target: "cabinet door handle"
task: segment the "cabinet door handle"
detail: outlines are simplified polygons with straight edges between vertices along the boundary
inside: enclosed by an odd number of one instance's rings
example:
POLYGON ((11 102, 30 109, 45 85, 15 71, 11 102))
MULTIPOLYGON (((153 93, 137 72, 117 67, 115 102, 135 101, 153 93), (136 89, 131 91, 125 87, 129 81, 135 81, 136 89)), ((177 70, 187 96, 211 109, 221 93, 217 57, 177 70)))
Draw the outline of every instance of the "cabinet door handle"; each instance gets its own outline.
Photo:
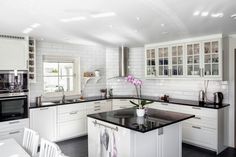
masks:
POLYGON ((99 106, 94 106, 94 108, 100 108, 100 104, 99 106))
POLYGON ((202 76, 203 78, 205 74, 204 73, 204 68, 202 68, 202 76))
POLYGON ((40 108, 40 110, 48 110, 50 108, 40 108))
POLYGON ((9 122, 9 124, 16 124, 21 122, 19 121, 12 121, 14 122, 9 122))
POLYGON ((100 109, 96 109, 93 111, 100 111, 100 109))
POLYGON ((74 111, 76 112, 70 112, 70 115, 73 115, 78 113, 78 111, 74 111))
POLYGON ((124 107, 120 106, 121 109, 124 109, 128 107, 124 107))
POLYGON ((201 129, 201 127, 196 126, 192 126, 192 128, 199 129, 201 129))
POLYGON ((167 103, 161 103, 161 105, 169 106, 168 105, 167 103))
POLYGON ((193 107, 191 108, 201 110, 201 108, 199 107, 193 107))
POLYGON ((17 134, 21 132, 19 131, 15 131, 13 132, 9 132, 10 135, 15 134, 17 134))
POLYGON ((128 100, 122 99, 118 100, 121 101, 126 101, 128 100))
POLYGON ((200 121, 201 117, 194 117, 194 119, 199 119, 200 121))
POLYGON ((102 102, 94 102, 94 104, 100 104, 102 102))

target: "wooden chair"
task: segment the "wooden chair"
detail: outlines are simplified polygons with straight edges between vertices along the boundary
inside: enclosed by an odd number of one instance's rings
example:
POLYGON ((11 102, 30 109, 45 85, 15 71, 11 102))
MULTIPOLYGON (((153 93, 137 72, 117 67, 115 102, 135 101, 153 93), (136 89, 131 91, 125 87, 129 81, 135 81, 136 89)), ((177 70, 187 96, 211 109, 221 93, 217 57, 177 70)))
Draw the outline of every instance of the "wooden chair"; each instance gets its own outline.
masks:
POLYGON ((33 130, 26 128, 24 128, 24 132, 23 139, 22 147, 24 148, 26 152, 30 154, 32 156, 36 156, 38 151, 39 138, 39 134, 33 130))
POLYGON ((49 141, 42 138, 41 141, 40 148, 39 157, 59 157, 63 156, 63 155, 59 147, 54 143, 49 141))

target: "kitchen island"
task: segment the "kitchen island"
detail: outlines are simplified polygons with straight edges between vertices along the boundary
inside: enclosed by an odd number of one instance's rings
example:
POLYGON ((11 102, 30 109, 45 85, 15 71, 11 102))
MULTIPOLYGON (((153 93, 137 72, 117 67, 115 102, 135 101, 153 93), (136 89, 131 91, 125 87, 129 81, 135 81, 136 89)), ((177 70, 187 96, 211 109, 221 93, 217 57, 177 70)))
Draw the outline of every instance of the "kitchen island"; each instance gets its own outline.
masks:
POLYGON ((89 157, 101 157, 105 156, 120 157, 182 157, 182 129, 181 122, 190 118, 194 118, 194 115, 185 114, 167 111, 152 109, 147 109, 145 117, 137 117, 135 108, 126 109, 113 111, 94 114, 88 115, 88 141, 89 157))

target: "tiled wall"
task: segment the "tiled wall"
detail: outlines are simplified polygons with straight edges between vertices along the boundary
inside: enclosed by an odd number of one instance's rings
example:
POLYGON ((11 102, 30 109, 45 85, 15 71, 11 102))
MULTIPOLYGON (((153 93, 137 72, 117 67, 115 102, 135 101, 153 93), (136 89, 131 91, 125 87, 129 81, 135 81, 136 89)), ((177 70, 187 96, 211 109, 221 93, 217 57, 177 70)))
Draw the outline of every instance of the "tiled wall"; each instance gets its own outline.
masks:
MULTIPOLYGON (((164 94, 167 94, 174 98, 180 98, 185 99, 198 100, 198 96, 199 90, 204 89, 204 81, 185 79, 171 79, 173 80, 162 79, 146 80, 144 77, 145 73, 144 68, 144 48, 140 47, 141 48, 130 48, 130 62, 129 60, 130 67, 130 74, 143 80, 142 94, 145 95, 160 96, 164 94)), ((107 87, 112 88, 115 95, 131 94, 135 94, 135 90, 133 86, 124 81, 124 79, 112 79, 107 81, 107 87)), ((107 62, 106 69, 108 78, 114 76, 118 74, 118 49, 107 48, 106 53, 107 62)), ((219 91, 223 92, 225 98, 223 102, 228 102, 228 83, 221 81, 210 81, 208 87, 208 98, 213 101, 213 93, 219 91)))
POLYGON ((106 57, 105 52, 106 52, 104 47, 94 46, 73 45, 71 44, 54 43, 44 42, 37 42, 37 63, 36 61, 37 69, 37 83, 31 84, 30 87, 30 98, 32 102, 34 101, 35 97, 40 95, 43 94, 43 79, 42 75, 43 69, 42 64, 43 66, 43 55, 58 55, 74 57, 80 57, 80 64, 81 74, 85 71, 93 71, 97 69, 99 69, 103 78, 96 83, 93 80, 89 81, 86 87, 85 94, 87 96, 99 95, 100 94, 99 90, 106 87, 106 78, 105 80, 106 73, 105 68, 106 70, 106 57))

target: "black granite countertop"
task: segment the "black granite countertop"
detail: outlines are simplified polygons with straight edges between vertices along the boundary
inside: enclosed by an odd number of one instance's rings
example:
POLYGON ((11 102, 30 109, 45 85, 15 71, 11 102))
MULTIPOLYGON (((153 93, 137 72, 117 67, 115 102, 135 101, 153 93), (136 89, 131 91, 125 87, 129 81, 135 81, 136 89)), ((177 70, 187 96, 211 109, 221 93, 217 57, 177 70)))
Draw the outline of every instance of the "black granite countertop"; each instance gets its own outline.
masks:
MULTIPOLYGON (((172 99, 172 98, 167 102, 164 101, 159 99, 159 97, 151 96, 142 96, 141 99, 151 101, 158 102, 168 103, 180 105, 191 106, 196 107, 200 107, 212 109, 220 109, 229 106, 229 104, 227 104, 217 105, 213 103, 209 103, 209 102, 203 104, 199 103, 199 101, 188 100, 180 99, 172 99)), ((99 96, 88 97, 82 100, 74 102, 60 103, 61 102, 52 103, 54 102, 45 103, 41 106, 38 106, 34 103, 30 103, 30 109, 37 108, 54 106, 65 105, 76 103, 80 103, 87 102, 104 100, 117 99, 140 99, 140 98, 137 97, 132 95, 115 95, 115 96, 107 98, 106 98, 99 96)))
POLYGON ((154 109, 147 109, 144 117, 137 117, 135 108, 128 108, 130 109, 125 109, 106 112, 88 115, 88 117, 93 118, 98 120, 116 125, 122 127, 136 131, 144 133, 150 131, 170 125, 176 123, 195 117, 194 115, 185 114, 174 112, 160 110, 154 109))

